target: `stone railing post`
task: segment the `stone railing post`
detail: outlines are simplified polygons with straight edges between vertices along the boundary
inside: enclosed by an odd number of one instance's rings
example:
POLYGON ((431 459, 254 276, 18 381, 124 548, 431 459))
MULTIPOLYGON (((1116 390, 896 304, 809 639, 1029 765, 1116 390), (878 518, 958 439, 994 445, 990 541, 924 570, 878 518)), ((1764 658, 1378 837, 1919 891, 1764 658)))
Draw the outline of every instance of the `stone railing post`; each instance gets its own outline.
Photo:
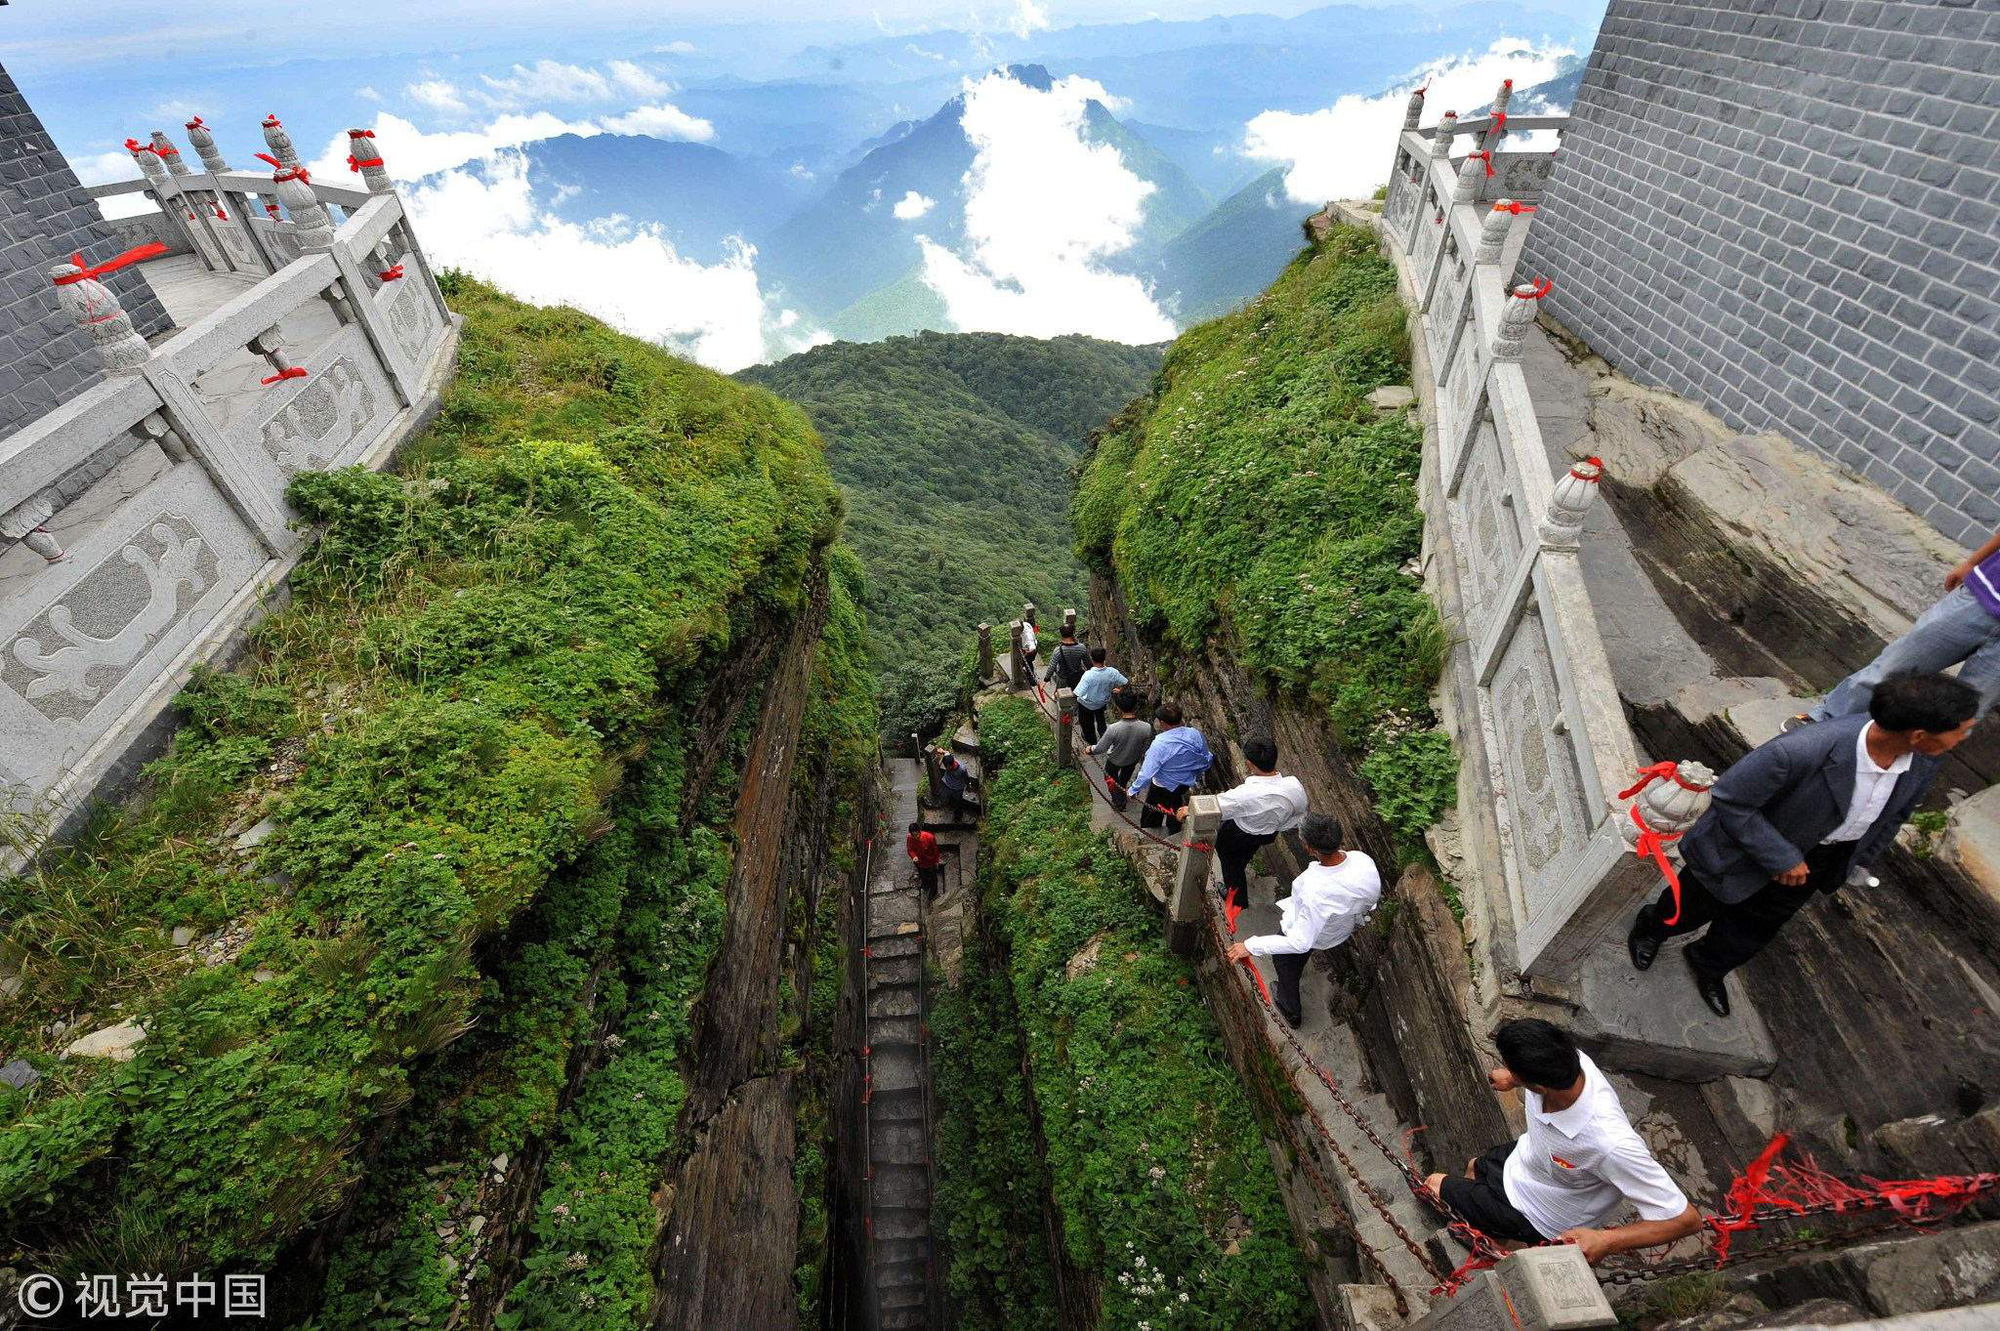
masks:
POLYGON ((1434 161, 1447 161, 1454 146, 1457 120, 1456 112, 1448 110, 1444 113, 1435 129, 1429 154, 1434 161))
POLYGON ((1451 1298, 1434 1303, 1424 1316, 1409 1324, 1408 1331, 1485 1331, 1502 1326, 1523 1331, 1584 1331, 1617 1325, 1617 1320, 1589 1264, 1576 1246, 1566 1244, 1515 1251, 1490 1270, 1480 1271, 1451 1298))
POLYGON ((52 564, 64 561, 69 557, 54 536, 42 525, 54 514, 58 506, 52 490, 42 490, 0 517, 0 535, 24 545, 52 564))
POLYGON ((1510 231, 1513 217, 1512 200, 1501 199, 1483 218, 1481 233, 1474 259, 1475 264, 1491 264, 1500 262, 1505 243, 1510 231))
POLYGON ((307 371, 295 365, 283 350, 278 327, 274 326, 252 338, 249 345, 251 351, 265 359, 273 368, 274 374, 262 382, 268 385, 290 379, 307 377, 307 371))
POLYGON ((221 186, 220 177, 232 169, 220 151, 212 132, 198 114, 185 124, 191 143, 202 160, 205 170, 217 180, 217 200, 235 200, 241 232, 251 247, 252 257, 261 262, 267 272, 275 272, 284 265, 265 248, 263 236, 248 222, 252 209, 264 208, 270 216, 276 217, 276 203, 267 203, 257 194, 234 194, 221 186))
POLYGON ((1071 636, 1075 636, 1078 619, 1078 612, 1073 608, 1065 608, 1062 613, 1062 631, 1071 636))
POLYGON ((1057 726, 1057 750, 1056 759, 1058 767, 1069 768, 1077 765, 1075 747, 1076 700, 1073 691, 1068 688, 1058 688, 1057 693, 1058 721, 1057 726))
POLYGON ((1506 300, 1500 327, 1495 332, 1492 351, 1495 361, 1518 361, 1523 353, 1526 330, 1534 321, 1538 312, 1540 299, 1550 288, 1550 283, 1545 279, 1537 282, 1519 284, 1511 290, 1506 300))
POLYGON ((1405 118, 1403 127, 1405 131, 1413 131, 1419 128, 1427 90, 1427 84, 1412 91, 1406 104, 1405 118))
POLYGON ((151 358, 153 352, 138 334, 115 294, 97 280, 93 272, 75 261, 56 265, 48 271, 60 305, 75 322, 90 333, 105 374, 118 375, 140 372, 151 358))
POLYGON ((1031 687, 1031 683, 1025 679, 1026 665, 1022 649, 1023 631, 1023 620, 1016 619, 1009 623, 1011 639, 1009 665, 1009 676, 1010 686, 1017 690, 1026 687, 1031 687))
POLYGON ((1497 91, 1489 113, 1492 122, 1482 137, 1481 148, 1490 151, 1497 150, 1501 139, 1506 132, 1504 128, 1514 80, 1509 78, 1504 80, 1497 91))
POLYGON ((1646 771, 1645 778, 1627 806, 1619 827, 1629 849, 1641 853, 1648 832, 1664 837, 1687 831, 1704 814, 1711 803, 1711 790, 1717 778, 1715 773, 1703 763, 1690 761, 1664 763, 1646 771))
POLYGON ((196 116, 184 124, 192 145, 200 157, 207 172, 214 176, 230 171, 229 165, 220 152, 212 133, 200 116, 196 116))
POLYGON ((335 227, 326 209, 310 188, 310 175, 303 166, 286 165, 281 158, 268 154, 256 154, 273 167, 274 193, 293 223, 302 248, 308 250, 324 250, 333 246, 335 227))
POLYGON ((145 193, 171 221, 191 251, 206 264, 210 263, 203 238, 196 230, 197 224, 193 213, 180 196, 179 187, 151 145, 139 143, 136 138, 127 138, 124 145, 151 187, 145 193))
POLYGON ((180 177, 192 174, 177 148, 161 130, 153 130, 151 134, 151 147, 153 153, 172 176, 180 177))
POLYGON ((376 194, 393 192, 393 185, 385 166, 373 129, 351 127, 347 132, 350 139, 349 169, 360 174, 368 191, 376 194))
POLYGON ((272 112, 261 123, 261 130, 270 152, 282 166, 288 169, 295 169, 301 166, 295 147, 287 132, 283 129, 281 121, 272 112))
POLYGON ((1554 487, 1539 532, 1541 543, 1546 549, 1577 549, 1581 530, 1589 509, 1598 493, 1603 472, 1601 459, 1589 457, 1573 465, 1554 487))
POLYGON ((977 625, 977 675, 979 683, 983 684, 991 678, 994 670, 994 659, 990 624, 983 622, 977 625))
POLYGON ((1483 191, 1485 178, 1493 174, 1490 150, 1481 149, 1469 154, 1462 160, 1454 186, 1453 202, 1460 204, 1474 202, 1483 191))
POLYGON ((1174 889, 1168 903, 1167 940, 1172 951, 1185 958, 1192 959, 1199 955, 1212 851, 1212 842, 1221 822, 1219 802, 1214 795, 1198 794, 1191 797, 1174 889))

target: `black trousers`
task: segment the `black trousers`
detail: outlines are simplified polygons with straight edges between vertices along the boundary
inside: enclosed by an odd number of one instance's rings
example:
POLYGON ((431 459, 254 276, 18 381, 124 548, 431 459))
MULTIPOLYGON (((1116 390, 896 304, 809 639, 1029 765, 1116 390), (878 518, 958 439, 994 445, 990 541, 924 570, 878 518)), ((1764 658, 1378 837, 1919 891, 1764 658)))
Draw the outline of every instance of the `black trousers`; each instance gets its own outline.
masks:
POLYGON ((1105 728, 1105 708, 1091 708, 1078 703, 1079 725, 1083 743, 1087 745, 1095 743, 1101 736, 1105 728))
POLYGON ((1114 783, 1114 788, 1109 791, 1112 805, 1121 811, 1127 807, 1128 799, 1125 788, 1130 782, 1138 763, 1117 764, 1106 762, 1104 766, 1105 775, 1114 783))
POLYGON ((1663 939, 1708 927, 1706 934, 1687 949, 1688 960, 1698 973, 1717 980, 1759 953, 1815 892, 1836 890, 1853 851, 1850 843, 1835 843, 1814 848, 1804 857, 1808 872, 1807 883, 1794 887, 1771 881, 1741 902, 1726 903, 1716 899, 1693 870, 1681 869, 1682 903, 1679 921, 1669 927, 1665 921, 1673 915, 1672 890, 1667 889, 1639 914, 1633 933, 1663 939))
POLYGON ((926 866, 917 864, 916 871, 921 891, 926 900, 935 896, 939 890, 941 865, 926 866))
POLYGON ((1275 984, 1273 988, 1273 1002, 1283 1016, 1295 1026, 1303 1020, 1303 1013, 1300 986, 1301 978, 1312 953, 1275 954, 1270 957, 1275 971, 1275 984))
POLYGON ((1181 831, 1181 822, 1178 817, 1160 812, 1161 808, 1177 810, 1187 803, 1190 789, 1187 785, 1163 787, 1156 782, 1148 785, 1140 795, 1146 806, 1141 815, 1140 824, 1142 828, 1157 828, 1163 826, 1172 834, 1181 831))
POLYGON ((1245 832, 1232 820, 1224 820, 1220 825, 1214 844, 1226 893, 1236 892, 1238 905, 1247 906, 1247 871, 1249 863, 1258 850, 1275 840, 1276 834, 1254 834, 1245 832))
POLYGON ((1481 1232, 1493 1238, 1531 1244, 1544 1242, 1545 1238, 1507 1198, 1504 1189, 1504 1166, 1518 1143, 1509 1141, 1493 1148, 1472 1163, 1473 1178, 1448 1176, 1441 1183, 1442 1198, 1451 1209, 1481 1232))

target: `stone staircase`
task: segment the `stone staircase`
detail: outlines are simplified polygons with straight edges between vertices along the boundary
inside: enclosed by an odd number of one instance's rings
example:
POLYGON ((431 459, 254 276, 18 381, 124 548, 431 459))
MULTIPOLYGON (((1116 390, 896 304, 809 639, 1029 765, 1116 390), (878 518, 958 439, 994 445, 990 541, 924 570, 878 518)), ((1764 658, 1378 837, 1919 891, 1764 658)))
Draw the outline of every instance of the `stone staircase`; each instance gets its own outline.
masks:
MULTIPOLYGON (((1367 1063, 1353 1030, 1329 1017, 1329 981, 1323 968, 1309 964, 1300 985, 1306 1019, 1303 1029, 1292 1032, 1259 1006, 1254 1017, 1265 1025, 1263 1034, 1303 1100, 1310 1117, 1322 1125, 1395 1220, 1445 1270, 1453 1269, 1464 1254, 1442 1229, 1434 1213, 1412 1194, 1403 1173, 1345 1112, 1284 1035, 1289 1033, 1393 1151, 1402 1151, 1405 1127, 1384 1095, 1368 1089, 1367 1063)), ((1353 1233, 1406 1295, 1412 1318, 1428 1307, 1427 1293, 1437 1280, 1409 1249, 1312 1124, 1304 1122, 1299 1137, 1320 1177, 1327 1183, 1346 1216, 1319 1215, 1313 1223, 1316 1232, 1353 1233)), ((1285 890, 1275 879, 1251 873, 1250 902, 1238 920, 1237 938, 1278 930, 1275 894, 1285 890)), ((1367 1283, 1382 1282, 1383 1274, 1362 1254, 1358 1278, 1367 1283)), ((1268 960, 1258 959, 1267 985, 1275 980, 1268 960)))
POLYGON ((878 842, 869 888, 866 971, 868 1243, 878 1326, 890 1330, 931 1326, 934 1300, 930 1216, 931 1186, 930 1148, 931 1132, 925 1040, 925 1003, 922 904, 912 868, 901 847, 902 828, 916 818, 919 765, 912 760, 892 760, 888 765, 891 780, 890 823, 878 842))

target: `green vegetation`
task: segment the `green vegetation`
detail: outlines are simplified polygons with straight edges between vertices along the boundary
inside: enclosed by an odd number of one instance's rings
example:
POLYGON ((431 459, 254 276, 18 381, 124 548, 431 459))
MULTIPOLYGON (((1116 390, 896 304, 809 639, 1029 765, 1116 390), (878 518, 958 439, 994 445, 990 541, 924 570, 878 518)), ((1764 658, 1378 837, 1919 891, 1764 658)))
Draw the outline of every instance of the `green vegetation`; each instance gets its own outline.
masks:
MULTIPOLYGON (((491 1070, 455 1088, 455 1112, 501 1138, 555 1128, 554 1164, 587 1176, 606 1299, 627 1298, 640 1275, 621 1265, 647 1195, 634 1182, 670 1124, 676 1024, 711 943, 714 882, 727 852, 682 817, 677 749, 720 660, 803 607, 841 514, 816 438, 799 412, 569 311, 530 308, 457 276, 448 292, 467 320, 461 372, 435 425, 406 451, 403 478, 348 472, 298 477, 292 503, 325 534, 293 578, 293 603, 258 630, 243 677, 199 681, 183 699, 190 725, 152 772, 150 796, 112 812, 37 872, 0 886, 6 950, 24 985, 0 1021, 0 1040, 46 1074, 31 1091, 0 1095, 0 1212, 7 1232, 54 1270, 266 1269, 284 1245, 351 1195, 370 1135, 453 1061, 433 1059, 473 1023, 490 1024, 491 1070), (558 1121, 565 1068, 593 1020, 574 1010, 583 980, 617 954, 624 1044, 558 1121), (52 1057, 68 1038, 122 1018, 143 1020, 148 1037, 130 1063, 52 1057), (241 936, 204 967, 161 935, 173 923, 241 936), (277 829, 251 852, 234 848, 237 831, 267 814, 277 829), (639 1116, 617 1094, 637 1080, 664 1097, 639 1116)), ((427 1197, 404 1196, 396 1227, 410 1235, 478 1180, 447 1176, 427 1197)), ((436 1258, 408 1280, 442 1280, 436 1258)))
POLYGON ((1253 673, 1324 705, 1337 736, 1355 755, 1406 855, 1421 855, 1421 834, 1453 800, 1457 763, 1427 704, 1448 647, 1437 613, 1406 566, 1418 553, 1422 526, 1415 498, 1422 434, 1403 416, 1377 420, 1365 397, 1372 388, 1407 380, 1407 335, 1392 269, 1367 230, 1343 226, 1297 258, 1265 294, 1231 315, 1188 331, 1172 346, 1155 392, 1115 417, 1093 440, 1074 509, 1078 554, 1093 567, 1116 575, 1135 619, 1168 657, 1192 655, 1217 640, 1253 673))
POLYGON ((1079 443, 1089 429, 1147 386, 1158 364, 1158 351, 1075 337, 1040 340, 992 334, 923 335, 864 345, 837 342, 741 375, 802 404, 827 442, 829 466, 850 500, 844 539, 859 552, 868 576, 867 614, 887 736, 932 732, 957 693, 960 659, 976 622, 1000 622, 1028 599, 1048 608, 1082 604, 1084 580, 1072 554, 1066 514, 1079 443))
POLYGON ((1003 960, 990 955, 977 937, 966 940, 961 984, 956 990, 937 983, 929 1023, 936 1053, 933 1062, 939 1118, 934 1149, 936 1188, 933 1233, 949 1259, 943 1275, 959 1326, 968 1331, 1043 1331, 1059 1322, 1042 1202, 1051 1184, 1033 1132, 1028 1084, 1022 1070, 1020 1026, 1003 960))
POLYGON ((1136 870, 1108 840, 1089 831, 1090 796, 1077 772, 1056 769, 1045 723, 1031 700, 1014 698, 991 701, 981 713, 982 754, 988 759, 987 891, 1008 944, 1008 969, 1029 1058, 1033 1094, 1046 1138, 1048 1175, 1069 1261, 1098 1276, 1106 1326, 1287 1328, 1310 1325, 1315 1315, 1268 1152, 1248 1094, 1236 1076, 1188 966, 1169 952, 1136 870))

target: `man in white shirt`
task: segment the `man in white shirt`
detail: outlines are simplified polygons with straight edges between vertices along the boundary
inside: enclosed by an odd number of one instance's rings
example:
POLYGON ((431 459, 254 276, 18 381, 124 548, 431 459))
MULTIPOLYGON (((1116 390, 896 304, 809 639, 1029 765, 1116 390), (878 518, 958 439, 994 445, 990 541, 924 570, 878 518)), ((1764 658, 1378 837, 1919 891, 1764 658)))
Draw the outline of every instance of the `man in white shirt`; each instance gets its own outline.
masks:
POLYGON ((1276 773, 1277 751, 1274 740, 1260 737, 1247 741, 1242 748, 1250 774, 1240 785, 1216 796, 1224 821, 1220 824, 1213 844, 1220 864, 1230 931, 1234 934, 1237 916, 1248 904, 1247 867, 1257 851, 1274 840, 1278 833, 1296 828, 1307 814, 1308 794, 1298 779, 1276 773))
POLYGON ((1526 1019, 1503 1023, 1494 1036, 1503 1066, 1489 1072, 1489 1083, 1497 1092, 1524 1091, 1526 1132, 1468 1163, 1462 1179, 1435 1173, 1426 1181, 1432 1193, 1482 1233, 1507 1243, 1534 1244, 1553 1239, 1574 1242, 1592 1265, 1608 1254, 1671 1243, 1702 1228, 1703 1219, 1632 1127, 1609 1081, 1565 1032, 1544 1020, 1526 1019), (1598 1228, 1629 1203, 1640 1218, 1611 1228, 1598 1228))
POLYGON ((1234 963, 1253 956, 1270 956, 1275 971, 1274 1004, 1291 1027, 1300 1028, 1304 1015, 1298 985, 1311 953, 1344 944, 1379 902, 1382 881, 1371 856, 1342 850, 1343 831, 1337 820, 1322 814, 1306 814, 1300 826, 1300 837, 1313 862, 1294 879, 1290 896, 1280 901, 1280 933, 1243 939, 1228 949, 1227 958, 1234 963))
POLYGON ((1873 688, 1868 715, 1840 717, 1782 733, 1736 762, 1713 786, 1711 806, 1680 841, 1684 861, 1678 903, 1670 889, 1641 911, 1628 936, 1628 951, 1637 970, 1650 968, 1665 938, 1707 927, 1706 935, 1682 951, 1701 998, 1719 1017, 1731 1014, 1723 977, 1758 953, 1816 892, 1835 892, 1874 861, 1916 807, 1948 752, 1969 734, 1981 701, 1977 690, 1944 674, 1914 672, 1887 676, 1873 688))
POLYGON ((1023 608, 1021 635, 1021 654, 1026 678, 1014 681, 1015 688, 1031 690, 1035 687, 1038 644, 1038 633, 1036 625, 1036 609, 1033 603, 1027 603, 1023 608))

